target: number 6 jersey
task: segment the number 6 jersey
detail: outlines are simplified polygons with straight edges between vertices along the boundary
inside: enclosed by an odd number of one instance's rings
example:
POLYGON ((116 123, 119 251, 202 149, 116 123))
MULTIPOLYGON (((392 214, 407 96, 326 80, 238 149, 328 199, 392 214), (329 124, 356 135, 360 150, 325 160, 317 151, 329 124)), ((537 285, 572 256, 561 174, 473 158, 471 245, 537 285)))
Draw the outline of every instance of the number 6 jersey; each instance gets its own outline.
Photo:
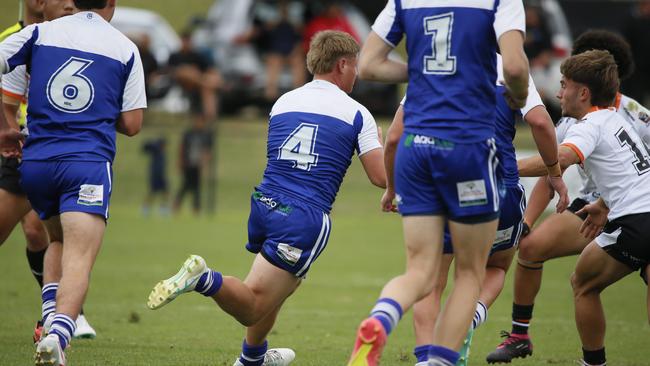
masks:
POLYGON ((648 191, 650 187, 650 155, 638 133, 612 108, 593 111, 569 128, 561 145, 572 148, 580 159, 586 174, 592 179, 606 204, 610 210, 608 216, 610 221, 623 216, 640 213, 650 212, 650 195, 648 191))
POLYGON ((30 133, 23 150, 23 160, 113 161, 115 153, 115 124, 121 112, 146 108, 146 100, 141 60, 136 46, 127 38, 97 14, 92 12, 81 12, 74 15, 30 26, 6 39, 0 46, 0 62, 4 62, 5 73, 20 65, 26 64, 31 77, 28 98, 28 126, 30 133))

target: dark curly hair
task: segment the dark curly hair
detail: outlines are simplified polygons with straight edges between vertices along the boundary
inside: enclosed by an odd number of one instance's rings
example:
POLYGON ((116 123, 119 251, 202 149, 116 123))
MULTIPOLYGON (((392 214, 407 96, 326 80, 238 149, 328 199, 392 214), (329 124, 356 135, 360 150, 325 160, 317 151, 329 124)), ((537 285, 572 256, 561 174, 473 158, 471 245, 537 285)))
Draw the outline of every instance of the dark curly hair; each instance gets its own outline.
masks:
POLYGON ((107 5, 107 0, 74 0, 75 5, 78 9, 83 10, 98 9, 102 9, 106 7, 107 5))
POLYGON ((572 55, 576 55, 591 50, 605 50, 612 54, 618 67, 618 73, 621 81, 631 76, 634 71, 635 66, 631 50, 629 45, 625 39, 617 34, 606 30, 588 30, 580 35, 574 42, 573 46, 572 55))

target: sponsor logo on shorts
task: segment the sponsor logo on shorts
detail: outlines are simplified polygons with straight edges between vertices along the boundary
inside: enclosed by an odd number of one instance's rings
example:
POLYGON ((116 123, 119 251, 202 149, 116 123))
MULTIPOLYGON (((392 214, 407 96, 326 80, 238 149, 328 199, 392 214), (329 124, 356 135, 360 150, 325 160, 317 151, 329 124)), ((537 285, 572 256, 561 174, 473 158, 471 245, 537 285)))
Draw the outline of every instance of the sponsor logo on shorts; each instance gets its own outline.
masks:
POLYGON ((422 135, 408 134, 404 142, 405 147, 410 147, 414 145, 422 147, 423 146, 440 148, 441 149, 453 149, 455 145, 453 142, 441 139, 434 137, 426 136, 422 135))
POLYGON ((494 242, 493 243, 493 247, 499 246, 510 242, 514 230, 514 226, 501 230, 497 230, 494 242))
POLYGON ((279 243, 277 248, 276 253, 280 259, 281 259, 286 263, 294 267, 300 259, 302 253, 301 249, 296 248, 284 243, 279 243))
POLYGON ((282 214, 287 215, 291 213, 293 209, 292 206, 278 202, 278 201, 271 197, 266 196, 260 192, 253 192, 253 198, 258 201, 266 205, 268 209, 277 211, 282 214))
POLYGON ((77 204, 89 206, 103 206, 103 192, 104 190, 103 185, 98 185, 82 184, 80 188, 78 196, 77 204))
POLYGON ((484 180, 474 180, 470 181, 461 182, 457 183, 457 190, 459 202, 460 207, 465 207, 483 205, 487 204, 488 202, 486 187, 484 180))

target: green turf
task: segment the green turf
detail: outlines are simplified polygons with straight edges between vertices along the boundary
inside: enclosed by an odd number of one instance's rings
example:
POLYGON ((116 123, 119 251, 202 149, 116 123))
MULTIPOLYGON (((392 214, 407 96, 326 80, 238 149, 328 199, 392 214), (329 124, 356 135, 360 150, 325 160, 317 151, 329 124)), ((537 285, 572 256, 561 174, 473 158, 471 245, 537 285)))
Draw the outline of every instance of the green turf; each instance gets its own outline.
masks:
MULTIPOLYGON (((180 32, 187 24, 188 20, 195 15, 204 16, 209 8, 214 2, 210 0, 118 0, 118 5, 142 8, 148 9, 157 12, 170 23, 173 28, 180 32)), ((2 10, 0 13, 0 25, 8 26, 16 22, 18 18, 18 4, 20 0, 2 0, 2 10)))
MULTIPOLYGON (((85 308, 89 319, 99 333, 97 339, 74 341, 68 355, 70 365, 231 365, 239 351, 244 328, 223 313, 210 301, 198 295, 185 295, 161 310, 151 311, 144 306, 149 290, 158 280, 174 272, 189 253, 202 254, 215 269, 237 276, 246 274, 253 257, 244 250, 250 190, 259 180, 264 165, 266 126, 261 121, 227 120, 220 126, 218 208, 216 216, 196 218, 187 213, 173 219, 140 217, 139 204, 145 191, 145 159, 138 151, 144 138, 164 134, 170 138, 173 155, 184 118, 150 114, 144 133, 133 139, 120 138, 115 166, 115 182, 110 221, 103 248, 95 268, 85 308)), ((343 365, 350 352, 357 323, 366 316, 384 283, 403 269, 404 258, 399 217, 378 212, 380 192, 369 185, 356 160, 343 185, 333 212, 333 230, 328 247, 296 294, 288 301, 270 338, 270 346, 289 346, 297 351, 296 365, 343 365)), ((0 251, 0 366, 30 365, 33 349, 31 342, 32 327, 40 312, 39 291, 29 272, 24 253, 24 239, 17 229, 0 251)), ((572 298, 568 280, 576 259, 570 258, 547 263, 542 292, 537 302, 532 331, 535 343, 535 356, 516 363, 523 365, 570 365, 582 355, 574 324, 572 298)), ((605 292, 604 298, 608 319, 608 355, 612 364, 623 366, 647 365, 650 354, 647 347, 650 333, 647 323, 644 298, 645 288, 637 276, 631 276, 605 292)), ((489 321, 475 333, 470 364, 484 364, 484 357, 499 341, 498 330, 509 328, 510 304, 512 296, 511 275, 504 291, 490 312, 489 321)), ((407 315, 391 337, 384 356, 384 365, 413 365, 411 317, 407 315)))

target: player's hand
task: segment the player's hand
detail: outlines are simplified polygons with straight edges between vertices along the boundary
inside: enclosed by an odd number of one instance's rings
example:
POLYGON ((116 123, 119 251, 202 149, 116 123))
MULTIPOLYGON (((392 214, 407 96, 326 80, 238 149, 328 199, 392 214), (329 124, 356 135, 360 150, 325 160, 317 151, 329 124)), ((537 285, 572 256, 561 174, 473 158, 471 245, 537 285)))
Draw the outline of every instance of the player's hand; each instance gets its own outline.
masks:
POLYGON ((596 237, 602 230, 607 222, 607 215, 609 210, 596 203, 586 205, 580 210, 575 213, 578 215, 587 214, 587 217, 582 224, 579 231, 585 238, 592 239, 596 237))
POLYGON ((506 101, 510 108, 514 110, 518 110, 524 107, 526 103, 527 97, 527 95, 521 96, 516 96, 508 89, 506 89, 506 90, 503 94, 506 101))
POLYGON ((398 212, 397 206, 394 203, 395 196, 395 192, 394 191, 390 189, 386 189, 381 199, 381 207, 383 212, 398 212))
POLYGON ((17 158, 21 157, 22 153, 22 144, 25 138, 23 134, 16 130, 12 129, 0 131, 0 150, 3 156, 9 158, 17 158))
POLYGON ((569 204, 568 190, 561 176, 553 177, 549 176, 548 181, 549 185, 552 189, 550 193, 550 198, 553 198, 554 192, 558 193, 559 197, 558 201, 556 205, 556 212, 559 213, 563 212, 568 206, 569 204))

